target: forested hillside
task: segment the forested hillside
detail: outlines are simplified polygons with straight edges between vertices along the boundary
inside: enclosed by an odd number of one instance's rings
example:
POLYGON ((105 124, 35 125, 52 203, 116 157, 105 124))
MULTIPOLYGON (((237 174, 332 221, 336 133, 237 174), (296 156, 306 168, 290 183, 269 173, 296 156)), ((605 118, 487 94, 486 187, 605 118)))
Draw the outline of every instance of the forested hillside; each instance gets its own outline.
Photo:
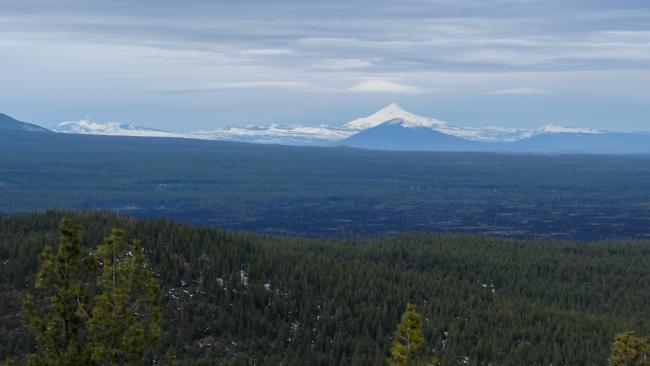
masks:
MULTIPOLYGON (((85 230, 84 244, 93 249, 112 228, 126 229, 126 237, 140 239, 162 285, 164 294, 162 336, 153 356, 162 365, 177 359, 180 364, 289 365, 383 365, 389 353, 392 334, 408 301, 414 304, 422 315, 426 347, 440 357, 442 365, 468 364, 473 365, 605 365, 614 333, 630 329, 642 334, 650 334, 650 242, 577 243, 542 241, 517 241, 497 238, 411 234, 367 240, 328 240, 270 237, 230 233, 210 228, 202 228, 161 220, 137 220, 112 214, 82 213, 72 217, 85 230)), ((34 348, 34 338, 20 320, 21 302, 27 293, 36 293, 32 288, 40 252, 46 244, 55 246, 61 212, 10 216, 0 220, 0 340, 0 359, 22 355, 34 348)))

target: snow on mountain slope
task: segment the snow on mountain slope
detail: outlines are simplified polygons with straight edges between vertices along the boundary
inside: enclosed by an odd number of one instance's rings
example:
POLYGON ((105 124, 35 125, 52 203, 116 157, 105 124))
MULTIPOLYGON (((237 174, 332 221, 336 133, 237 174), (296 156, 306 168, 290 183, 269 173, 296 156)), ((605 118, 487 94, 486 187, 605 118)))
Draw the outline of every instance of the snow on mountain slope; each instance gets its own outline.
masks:
POLYGON ((324 125, 313 127, 297 125, 281 126, 274 124, 266 126, 228 127, 210 130, 185 133, 164 131, 117 122, 96 122, 89 118, 85 118, 78 121, 69 121, 58 124, 53 130, 62 133, 121 136, 190 138, 196 139, 264 143, 293 144, 306 145, 310 144, 322 145, 341 140, 356 132, 340 128, 331 128, 324 125))
POLYGON ((391 120, 398 119, 402 119, 404 122, 403 126, 408 127, 446 128, 448 125, 446 122, 426 117, 419 116, 404 110, 396 103, 392 103, 369 116, 357 119, 347 123, 342 127, 354 130, 363 130, 375 127, 391 120))
POLYGON ((81 134, 102 135, 125 136, 156 137, 185 137, 184 134, 158 130, 127 124, 115 122, 108 122, 102 123, 94 121, 88 117, 77 121, 69 121, 63 122, 54 127, 52 131, 63 133, 81 134))
POLYGON ((366 117, 356 119, 340 127, 332 127, 325 125, 313 126, 272 124, 265 126, 226 127, 186 133, 164 131, 117 122, 99 123, 88 118, 60 123, 53 130, 57 132, 83 134, 150 137, 168 137, 262 143, 301 145, 330 145, 393 120, 399 119, 401 129, 425 128, 448 135, 474 141, 489 142, 511 142, 529 138, 542 134, 570 133, 575 134, 597 134, 603 131, 585 128, 571 128, 551 124, 538 129, 527 129, 505 128, 493 126, 479 128, 460 126, 436 119, 417 115, 403 109, 395 103, 391 104, 366 117))
POLYGON ((562 133, 583 134, 601 134, 605 131, 595 129, 583 128, 567 127, 554 124, 550 124, 536 130, 534 131, 538 134, 549 134, 562 133))
POLYGON ((391 104, 369 116, 354 120, 345 124, 345 128, 361 131, 378 126, 388 121, 395 119, 403 120, 402 127, 409 128, 415 128, 420 127, 429 128, 442 133, 471 140, 482 141, 514 141, 528 136, 529 130, 494 127, 479 128, 467 127, 451 124, 447 122, 432 118, 420 116, 404 110, 396 102, 391 104))
POLYGON ((339 141, 352 135, 354 131, 338 128, 333 128, 323 125, 313 127, 298 125, 280 126, 275 123, 265 127, 258 126, 236 127, 229 127, 197 132, 193 135, 202 136, 207 139, 237 141, 266 143, 317 144, 339 141))
POLYGON ((389 150, 418 151, 479 151, 485 144, 490 145, 484 142, 474 141, 443 133, 428 127, 411 126, 407 127, 408 122, 401 118, 397 118, 371 128, 366 129, 340 142, 341 145, 368 149, 389 150))

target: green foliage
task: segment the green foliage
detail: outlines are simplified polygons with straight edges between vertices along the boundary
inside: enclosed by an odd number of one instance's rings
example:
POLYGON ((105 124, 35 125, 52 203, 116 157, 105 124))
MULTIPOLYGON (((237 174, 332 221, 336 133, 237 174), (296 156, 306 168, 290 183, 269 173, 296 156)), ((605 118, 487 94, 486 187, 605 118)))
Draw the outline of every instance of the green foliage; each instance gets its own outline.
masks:
POLYGON ((45 247, 41 255, 41 265, 34 285, 46 298, 39 302, 49 302, 44 311, 39 309, 33 296, 29 295, 24 304, 26 321, 35 333, 38 351, 27 356, 27 364, 37 366, 116 365, 131 365, 140 363, 159 336, 160 318, 160 290, 154 275, 145 258, 141 244, 137 240, 130 248, 124 244, 122 231, 114 230, 97 249, 96 255, 83 252, 81 229, 72 224, 70 219, 64 218, 61 223, 58 250, 55 255, 50 246, 45 247), (95 280, 98 270, 100 276, 95 280))
POLYGON ((415 305, 408 303, 405 311, 394 335, 395 339, 391 352, 392 358, 388 364, 397 366, 408 365, 409 361, 415 359, 418 349, 422 346, 424 339, 422 331, 421 316, 417 313, 415 305))
MULTIPOLYGON (((414 304, 420 316, 424 339, 423 354, 435 353, 442 365, 605 365, 610 354, 612 335, 624 329, 635 329, 640 334, 650 334, 650 241, 631 241, 588 243, 541 240, 513 240, 491 237, 427 234, 410 234, 369 239, 340 240, 275 237, 230 232, 163 220, 138 220, 113 214, 82 212, 73 217, 83 228, 82 252, 94 252, 96 245, 111 234, 110 228, 124 228, 124 243, 133 243, 136 237, 146 244, 145 255, 161 287, 161 330, 159 339, 144 363, 191 365, 249 364, 264 365, 385 365, 406 303, 414 304)), ((46 244, 55 246, 61 212, 9 216, 0 221, 0 359, 21 357, 38 349, 33 334, 19 321, 21 299, 32 292, 37 310, 49 303, 42 290, 33 290, 34 276, 39 267, 38 255, 46 244)), ((100 290, 93 276, 92 287, 100 290)))
POLYGON ((91 358, 97 365, 131 365, 142 361, 150 347, 154 344, 160 334, 160 289, 152 271, 145 259, 143 249, 139 241, 135 241, 131 248, 127 248, 124 243, 124 231, 114 230, 97 249, 100 262, 99 294, 95 298, 95 304, 88 325, 90 340, 91 358))
MULTIPOLYGON (((424 343, 424 339, 421 317, 418 313, 414 304, 408 303, 405 311, 402 316, 401 322, 397 326, 394 336, 395 340, 391 349, 391 356, 388 360, 389 366, 406 366, 411 365, 424 366, 428 364, 422 359, 424 358, 420 351, 424 343)), ((438 360, 434 357, 431 361, 436 363, 429 363, 429 365, 436 365, 438 360)))
POLYGON ((88 319, 90 292, 88 285, 88 281, 91 275, 96 269, 96 265, 92 257, 82 253, 81 242, 81 234, 79 228, 73 225, 69 219, 65 218, 61 222, 58 251, 54 253, 51 247, 46 247, 41 255, 41 266, 38 272, 35 284, 36 288, 44 291, 49 300, 48 311, 44 314, 38 314, 32 297, 27 298, 24 305, 27 323, 33 328, 40 347, 40 352, 29 356, 28 363, 32 365, 71 366, 88 364, 88 360, 84 342, 85 323, 88 319))
POLYGON ((609 364, 612 366, 650 366, 650 344, 646 338, 637 337, 631 332, 625 332, 616 335, 615 339, 612 345, 612 351, 609 360, 609 364))
POLYGON ((235 230, 307 236, 343 236, 352 237, 414 231, 473 232, 496 232, 506 235, 570 238, 584 240, 642 237, 648 232, 645 218, 650 216, 650 156, 540 156, 505 154, 392 152, 344 148, 316 148, 175 139, 135 138, 62 134, 17 136, 5 130, 0 135, 0 214, 57 209, 87 209, 119 211, 138 216, 179 218, 189 222, 218 226, 235 230))

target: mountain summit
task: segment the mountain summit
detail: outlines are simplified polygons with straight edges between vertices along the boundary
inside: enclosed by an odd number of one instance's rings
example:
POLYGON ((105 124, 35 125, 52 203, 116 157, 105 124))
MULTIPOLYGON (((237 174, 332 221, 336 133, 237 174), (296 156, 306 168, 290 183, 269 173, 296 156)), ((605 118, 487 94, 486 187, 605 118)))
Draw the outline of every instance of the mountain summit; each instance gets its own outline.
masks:
POLYGON ((421 127, 434 128, 434 127, 443 129, 449 127, 446 122, 431 118, 419 116, 403 109, 396 103, 392 103, 369 116, 357 119, 347 123, 343 127, 354 130, 363 130, 375 127, 392 120, 397 119, 402 119, 404 127, 421 127))
POLYGON ((367 117, 359 118, 345 124, 344 128, 356 131, 364 131, 381 125, 384 123, 397 119, 401 120, 400 126, 406 128, 427 128, 448 135, 470 140, 494 142, 499 141, 513 141, 532 136, 534 133, 529 130, 493 127, 477 128, 457 125, 433 118, 420 116, 405 110, 396 103, 392 103, 367 117))

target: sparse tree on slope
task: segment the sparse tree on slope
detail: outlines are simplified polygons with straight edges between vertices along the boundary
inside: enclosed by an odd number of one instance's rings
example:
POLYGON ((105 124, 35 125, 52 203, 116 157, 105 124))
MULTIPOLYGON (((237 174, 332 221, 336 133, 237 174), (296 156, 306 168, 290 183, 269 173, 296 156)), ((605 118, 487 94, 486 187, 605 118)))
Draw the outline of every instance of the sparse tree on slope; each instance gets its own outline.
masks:
POLYGON ((401 321, 398 325, 394 335, 395 339, 391 351, 391 356, 388 360, 389 366, 426 365, 437 365, 437 358, 433 357, 429 362, 423 361, 423 357, 419 351, 424 343, 424 338, 423 334, 421 316, 417 313, 415 305, 408 303, 402 317, 401 321))
POLYGON ((59 246, 56 254, 51 247, 46 247, 41 255, 42 264, 37 276, 35 287, 44 291, 49 297, 49 304, 46 308, 48 312, 43 315, 37 314, 35 303, 33 297, 28 297, 24 304, 27 323, 34 329, 39 347, 39 352, 28 357, 28 365, 76 366, 88 363, 87 353, 84 346, 85 324, 89 317, 89 302, 91 297, 88 284, 90 278, 96 270, 96 262, 91 256, 82 253, 81 242, 81 232, 79 228, 71 223, 70 219, 63 219, 60 227, 59 246))
POLYGON ((146 262, 143 249, 139 241, 135 241, 131 248, 127 248, 124 243, 124 233, 120 230, 113 230, 111 234, 98 248, 100 275, 98 283, 101 292, 96 296, 95 304, 89 324, 89 329, 91 336, 91 357, 98 365, 114 365, 135 364, 143 360, 149 348, 158 338, 160 331, 160 290, 153 272, 146 262))
POLYGON ((60 227, 59 249, 56 253, 47 246, 41 256, 41 267, 37 275, 36 288, 43 290, 49 297, 49 304, 42 312, 32 296, 25 301, 26 322, 34 330, 38 344, 38 352, 28 356, 27 363, 32 366, 125 365, 133 365, 141 363, 160 334, 160 289, 155 277, 144 256, 143 248, 137 240, 130 246, 124 245, 124 231, 114 230, 98 248, 96 256, 83 253, 80 229, 72 224, 69 219, 64 219, 60 227), (96 277, 97 286, 93 285, 96 277))
POLYGON ((633 336, 633 332, 624 332, 626 333, 617 334, 612 345, 612 352, 609 360, 610 366, 650 366, 650 346, 646 338, 633 336))

